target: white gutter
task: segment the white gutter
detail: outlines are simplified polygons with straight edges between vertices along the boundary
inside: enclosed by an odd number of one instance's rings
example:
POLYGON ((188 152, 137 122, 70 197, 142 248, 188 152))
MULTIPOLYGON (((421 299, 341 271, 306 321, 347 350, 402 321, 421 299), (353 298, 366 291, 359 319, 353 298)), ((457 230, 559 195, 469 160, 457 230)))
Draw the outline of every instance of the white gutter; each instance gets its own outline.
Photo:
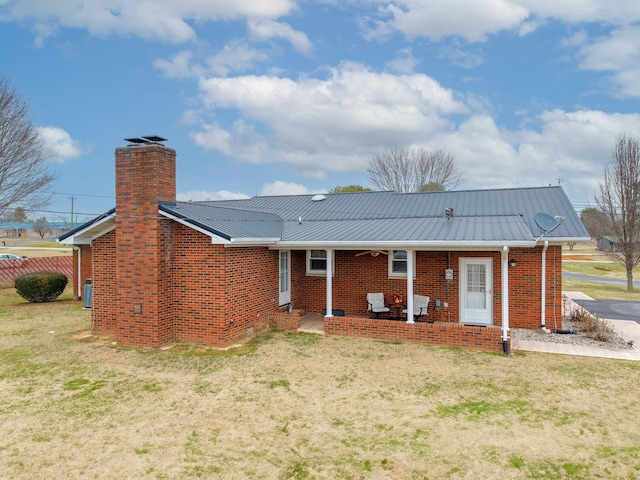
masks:
POLYGON ((251 245, 262 246, 266 244, 274 244, 280 241, 282 239, 274 237, 273 238, 265 237, 256 237, 254 238, 248 237, 246 238, 233 238, 229 241, 233 244, 235 244, 247 246, 251 245))
POLYGON ((541 328, 546 331, 546 252, 549 244, 548 240, 545 240, 542 252, 542 265, 541 286, 542 290, 541 295, 541 328))
POLYGON ((333 269, 332 260, 333 251, 327 248, 326 253, 326 313, 325 317, 333 317, 332 310, 333 312, 332 303, 332 283, 333 269))
POLYGON ((509 332, 509 299, 508 276, 508 269, 509 265, 508 260, 509 247, 504 246, 502 251, 501 258, 502 294, 502 332, 503 350, 505 354, 509 354, 508 346, 509 332))
POLYGON ((509 242, 501 241, 490 242, 480 241, 422 241, 418 240, 400 241, 337 241, 333 240, 325 241, 278 241, 274 247, 290 249, 323 249, 330 248, 340 250, 356 250, 369 249, 376 250, 421 249, 437 250, 439 249, 448 251, 453 249, 468 250, 480 250, 484 251, 489 250, 500 251, 506 245, 512 248, 533 248, 537 246, 537 239, 523 241, 513 241, 509 242))

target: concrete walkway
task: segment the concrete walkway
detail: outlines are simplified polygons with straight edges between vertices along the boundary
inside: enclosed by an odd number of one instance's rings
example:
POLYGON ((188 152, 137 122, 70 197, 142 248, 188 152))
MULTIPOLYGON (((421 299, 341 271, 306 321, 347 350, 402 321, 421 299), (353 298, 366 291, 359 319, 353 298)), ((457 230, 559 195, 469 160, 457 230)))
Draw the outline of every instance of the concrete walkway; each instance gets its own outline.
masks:
MULTIPOLYGON (((532 351, 570 355, 597 357, 640 361, 640 324, 632 319, 627 320, 613 319, 605 319, 626 342, 631 341, 635 344, 632 348, 624 349, 615 349, 593 346, 585 346, 550 342, 528 341, 521 340, 512 342, 512 350, 532 351)), ((585 295, 580 292, 564 292, 569 299, 568 309, 576 308, 580 308, 576 302, 583 300, 593 300, 592 298, 585 295)))

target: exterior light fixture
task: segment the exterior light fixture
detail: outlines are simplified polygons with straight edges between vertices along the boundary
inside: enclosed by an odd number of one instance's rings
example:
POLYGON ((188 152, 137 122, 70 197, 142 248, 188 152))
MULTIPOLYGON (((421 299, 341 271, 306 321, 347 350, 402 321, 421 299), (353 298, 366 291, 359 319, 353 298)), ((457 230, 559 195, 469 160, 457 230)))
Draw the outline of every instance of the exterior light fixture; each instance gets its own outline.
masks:
POLYGON ((515 259, 511 259, 509 262, 509 264, 511 267, 515 267, 517 265, 517 261, 515 259))

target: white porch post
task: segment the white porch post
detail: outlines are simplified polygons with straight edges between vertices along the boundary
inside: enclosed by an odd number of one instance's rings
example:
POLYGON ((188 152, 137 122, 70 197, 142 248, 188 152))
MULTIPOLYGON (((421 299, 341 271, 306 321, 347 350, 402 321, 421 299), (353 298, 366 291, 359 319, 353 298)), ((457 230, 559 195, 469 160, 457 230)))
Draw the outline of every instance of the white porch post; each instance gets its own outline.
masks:
POLYGON ((406 250, 407 256, 407 323, 415 323, 413 314, 414 310, 413 293, 413 272, 415 268, 414 263, 413 250, 406 250))
POLYGON ((509 247, 504 246, 502 251, 501 260, 502 294, 502 339, 504 343, 508 340, 509 324, 509 299, 508 276, 509 261, 508 257, 509 247))
POLYGON ((333 312, 332 303, 332 277, 333 267, 332 263, 333 257, 333 249, 327 249, 326 252, 326 313, 325 317, 332 317, 332 310, 333 312))

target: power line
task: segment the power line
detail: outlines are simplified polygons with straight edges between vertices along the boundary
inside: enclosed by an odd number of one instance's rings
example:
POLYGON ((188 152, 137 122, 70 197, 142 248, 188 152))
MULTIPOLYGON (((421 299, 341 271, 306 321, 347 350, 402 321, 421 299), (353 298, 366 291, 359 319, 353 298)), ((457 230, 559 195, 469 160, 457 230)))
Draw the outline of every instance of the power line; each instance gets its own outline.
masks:
POLYGON ((44 192, 46 193, 54 195, 63 195, 68 196, 83 197, 104 198, 114 199, 116 197, 114 196, 99 195, 91 194, 67 193, 63 192, 44 192))

